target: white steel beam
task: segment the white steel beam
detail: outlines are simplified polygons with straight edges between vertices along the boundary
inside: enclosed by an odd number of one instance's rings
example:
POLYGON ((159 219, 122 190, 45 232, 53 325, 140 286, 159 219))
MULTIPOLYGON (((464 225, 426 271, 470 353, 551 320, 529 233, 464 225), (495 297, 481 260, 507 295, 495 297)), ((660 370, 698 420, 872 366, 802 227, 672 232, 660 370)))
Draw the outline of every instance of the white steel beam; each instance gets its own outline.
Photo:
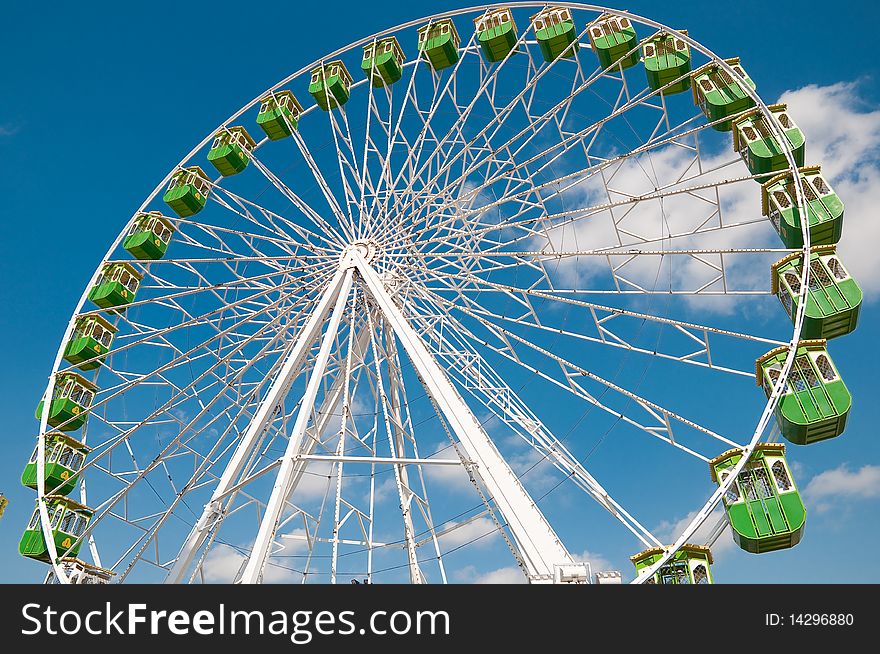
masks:
POLYGON ((548 522, 499 452, 494 444, 411 325, 386 291, 379 276, 357 251, 352 251, 351 257, 371 294, 406 351, 427 390, 440 409, 470 459, 479 465, 479 474, 503 516, 513 537, 530 582, 553 582, 556 567, 574 563, 572 558, 548 522))
POLYGON ((328 290, 324 300, 335 294, 335 305, 301 403, 271 495, 266 507, 254 545, 241 578, 241 583, 260 583, 262 575, 282 512, 291 490, 297 466, 297 456, 300 452, 314 406, 336 338, 352 285, 353 269, 343 265, 337 275, 342 275, 339 285, 328 290))
POLYGON ((222 511, 221 501, 234 486, 253 449, 270 422, 279 403, 283 401, 293 381, 297 377, 308 354, 324 323, 328 313, 346 282, 350 285, 350 276, 341 268, 333 277, 322 298, 304 326, 282 367, 233 454, 200 518, 192 529, 166 579, 165 583, 180 583, 185 579, 187 572, 197 552, 204 542, 222 511))

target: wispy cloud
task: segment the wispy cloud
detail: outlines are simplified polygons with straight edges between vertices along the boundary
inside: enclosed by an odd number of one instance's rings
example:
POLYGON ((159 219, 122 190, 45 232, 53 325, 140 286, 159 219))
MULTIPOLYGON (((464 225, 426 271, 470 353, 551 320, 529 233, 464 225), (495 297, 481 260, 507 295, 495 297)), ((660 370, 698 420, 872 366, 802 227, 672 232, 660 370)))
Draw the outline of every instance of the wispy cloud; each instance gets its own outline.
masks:
MULTIPOLYGON (((666 543, 672 544, 698 513, 694 511, 680 519, 671 521, 663 521, 652 530, 655 535, 666 543)), ((689 540, 694 544, 703 545, 707 543, 711 532, 721 519, 725 519, 723 508, 717 507, 692 536, 689 540)), ((716 561, 734 548, 735 544, 728 524, 722 533, 711 547, 713 557, 716 561)))
POLYGON ((876 300, 880 295, 880 276, 876 276, 876 260, 875 245, 880 239, 880 223, 875 219, 876 208, 880 203, 880 111, 862 99, 858 81, 824 86, 810 85, 794 91, 786 91, 779 100, 789 104, 790 112, 806 136, 806 159, 808 164, 819 164, 846 205, 843 236, 840 243, 840 252, 844 263, 860 284, 868 300, 876 300))
POLYGON ((0 137, 6 137, 13 136, 19 133, 20 129, 21 129, 20 125, 8 123, 4 124, 0 124, 0 137))
POLYGON ((455 571, 453 578, 457 583, 476 584, 525 584, 527 581, 525 575, 519 567, 515 566, 509 566, 500 568, 485 572, 479 572, 474 565, 470 565, 455 571))
POLYGON ((880 465, 865 465, 856 470, 851 470, 847 464, 842 464, 836 468, 825 471, 814 476, 807 485, 803 493, 806 503, 820 513, 826 512, 834 507, 838 503, 845 500, 869 499, 880 498, 880 465))
MULTIPOLYGON (((840 247, 842 259, 865 291, 868 301, 880 297, 880 277, 873 274, 876 264, 874 245, 880 238, 880 223, 874 219, 874 208, 880 204, 880 112, 862 100, 858 82, 820 86, 812 85, 784 92, 778 101, 785 103, 806 137, 806 165, 822 164, 823 172, 846 204, 845 227, 840 247)), ((752 181, 721 186, 720 197, 725 225, 739 224, 743 226, 676 239, 675 247, 724 248, 769 246, 780 247, 779 240, 766 221, 747 224, 760 218, 760 187, 752 181)), ((672 181, 668 175, 679 175, 691 165, 692 152, 671 144, 641 156, 629 158, 611 169, 615 199, 642 195, 672 181), (647 171, 659 177, 654 181, 647 171)), ((615 214, 620 226, 650 240, 671 233, 686 233, 706 221, 706 214, 690 196, 668 196, 662 202, 646 201, 615 214)), ((658 257, 639 257, 620 267, 620 274, 637 284, 651 288, 658 283, 670 283, 674 289, 695 289, 715 278, 716 272, 707 262, 718 265, 717 255, 677 259, 658 277, 658 257)), ((574 224, 552 230, 547 239, 536 238, 533 246, 562 251, 613 246, 617 238, 610 212, 604 210, 574 224)), ((585 287, 603 283, 602 276, 608 274, 607 263, 600 259, 587 257, 559 262, 555 272, 560 282, 585 287)), ((726 278, 738 289, 767 288, 769 266, 755 266, 753 256, 726 257, 726 278)), ((702 152, 702 170, 715 171, 694 178, 700 183, 720 181, 748 172, 728 146, 719 152, 702 152)), ((573 205, 595 206, 607 200, 603 179, 594 175, 567 193, 573 205)), ((700 297, 699 308, 729 314, 737 304, 735 298, 724 298, 712 303, 700 297)), ((623 243, 637 247, 640 239, 633 236, 623 243)))

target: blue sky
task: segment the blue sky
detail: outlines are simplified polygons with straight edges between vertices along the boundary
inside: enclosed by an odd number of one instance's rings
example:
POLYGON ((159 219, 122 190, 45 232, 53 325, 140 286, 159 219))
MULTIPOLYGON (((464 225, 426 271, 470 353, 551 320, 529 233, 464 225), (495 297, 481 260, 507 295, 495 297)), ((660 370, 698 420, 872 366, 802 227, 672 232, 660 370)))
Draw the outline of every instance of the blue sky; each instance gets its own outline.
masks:
MULTIPOLYGON (((320 55, 386 27, 467 3, 430 1, 411 5, 381 0, 370 3, 335 3, 330 21, 327 6, 278 5, 268 12, 236 3, 216 2, 67 5, 32 9, 21 2, 5 10, 7 64, 0 72, 5 97, 0 110, 0 150, 4 164, 0 192, 4 200, 0 232, 7 247, 0 264, 1 322, 7 358, 0 409, 6 417, 6 455, 0 459, 0 489, 12 502, 0 524, 0 555, 8 581, 36 581, 43 569, 18 557, 15 545, 32 506, 32 494, 18 484, 18 476, 32 448, 36 425, 32 415, 67 321, 92 271, 127 219, 171 167, 212 128, 264 89, 320 55)), ((815 448, 789 449, 810 514, 805 540, 793 551, 757 557, 726 547, 714 570, 718 581, 829 582, 880 582, 880 565, 874 552, 880 533, 880 446, 873 437, 880 412, 873 396, 876 389, 877 298, 880 292, 872 248, 880 234, 872 217, 880 197, 880 124, 876 112, 880 94, 873 43, 859 28, 880 19, 875 4, 838 2, 833 11, 807 10, 801 2, 774 2, 770 25, 766 2, 738 2, 722 10, 701 2, 653 3, 631 1, 626 8, 669 25, 689 29, 690 35, 723 56, 741 56, 766 102, 785 96, 808 138, 839 167, 837 187, 849 207, 843 253, 868 294, 859 330, 834 346, 834 358, 854 396, 855 407, 845 436, 815 448), (860 35, 843 44, 840 34, 860 35)), ((627 551, 593 546, 585 534, 569 529, 576 552, 586 550, 628 573, 627 551)), ((473 576, 505 580, 507 568, 488 561, 473 576)), ((713 398, 695 393, 694 402, 714 402, 713 398)), ((562 513, 562 500, 547 511, 562 513)), ((670 524, 685 518, 672 512, 670 524)), ((736 411, 726 404, 716 411, 736 411)))

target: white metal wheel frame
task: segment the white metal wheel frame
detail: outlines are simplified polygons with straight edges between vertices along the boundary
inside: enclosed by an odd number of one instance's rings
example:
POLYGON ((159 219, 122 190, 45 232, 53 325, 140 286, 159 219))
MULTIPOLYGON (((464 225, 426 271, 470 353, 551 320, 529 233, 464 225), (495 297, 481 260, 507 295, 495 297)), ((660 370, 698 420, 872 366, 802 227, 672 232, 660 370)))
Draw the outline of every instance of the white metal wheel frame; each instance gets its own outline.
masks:
MULTIPOLYGON (((373 200, 372 210, 378 206, 379 194, 373 184, 381 186, 383 179, 395 183, 394 188, 385 189, 385 208, 392 197, 395 203, 402 198, 412 199, 420 196, 412 187, 417 179, 424 188, 435 191, 433 201, 440 199, 441 206, 450 206, 444 190, 425 179, 425 165, 420 169, 390 169, 392 156, 385 160, 379 181, 368 180, 369 147, 366 144, 354 143, 346 111, 335 110, 326 115, 340 161, 336 193, 300 133, 295 132, 293 140, 303 160, 298 166, 308 169, 325 195, 332 217, 318 212, 260 161, 262 149, 267 142, 263 139, 254 150, 251 168, 256 170, 300 212, 294 221, 257 205, 256 199, 243 198, 225 190, 222 180, 214 180, 210 199, 236 215, 249 231, 200 222, 201 214, 189 219, 171 218, 178 230, 172 247, 181 247, 180 242, 213 254, 213 257, 174 259, 173 257, 145 266, 144 290, 162 290, 145 299, 142 293, 132 307, 144 307, 144 310, 161 307, 175 313, 180 320, 162 325, 141 324, 127 318, 128 313, 119 319, 133 335, 129 334, 130 342, 121 333, 114 343, 113 355, 101 371, 101 382, 115 375, 115 384, 103 388, 90 412, 90 422, 100 420, 103 426, 112 433, 97 445, 90 443, 100 453, 91 459, 79 480, 79 499, 83 504, 90 504, 90 498, 85 491, 90 476, 102 472, 125 486, 117 494, 99 498, 91 504, 96 509, 96 518, 83 537, 86 540, 94 565, 109 567, 120 574, 122 581, 135 564, 146 561, 145 552, 154 544, 157 551, 156 560, 150 562, 169 571, 169 579, 186 582, 197 574, 187 569, 198 553, 194 542, 200 545, 207 539, 209 547, 216 529, 226 516, 222 506, 209 501, 178 556, 170 561, 159 561, 157 534, 173 513, 174 506, 155 515, 131 516, 128 512, 128 495, 147 475, 166 463, 161 457, 173 453, 178 456, 181 449, 171 450, 172 445, 185 446, 192 451, 191 437, 184 441, 188 426, 197 437, 206 429, 196 422, 204 415, 180 425, 182 432, 152 461, 144 466, 136 461, 131 444, 139 429, 152 420, 157 424, 175 407, 172 402, 164 409, 167 412, 127 421, 106 414, 116 402, 122 401, 123 394, 133 394, 133 389, 151 384, 166 385, 176 388, 177 396, 200 402, 198 383, 212 376, 227 386, 230 378, 217 376, 216 367, 239 365, 235 372, 255 367, 260 361, 275 361, 270 369, 261 373, 261 380, 239 387, 237 401, 230 402, 225 411, 236 410, 247 419, 247 433, 241 434, 233 421, 227 432, 221 435, 211 451, 194 453, 193 457, 197 464, 193 476, 179 489, 178 500, 182 502, 191 489, 210 484, 221 475, 207 472, 214 462, 219 462, 234 447, 251 438, 254 444, 266 437, 266 421, 270 421, 284 401, 297 372, 308 373, 317 379, 326 367, 333 336, 317 340, 327 346, 312 354, 311 346, 320 333, 322 325, 309 320, 317 314, 322 321, 335 301, 331 326, 335 331, 343 319, 343 310, 356 270, 384 314, 384 318, 393 324, 393 329, 402 340, 419 332, 428 333, 425 321, 412 314, 406 317, 397 306, 402 302, 409 312, 421 309, 445 310, 425 282, 419 290, 414 282, 422 281, 416 275, 406 278, 409 296, 399 295, 394 300, 376 281, 380 278, 371 261, 375 255, 365 237, 375 233, 379 225, 369 225, 363 218, 368 212, 363 211, 370 194, 373 200), (216 341, 219 353, 225 347, 230 354, 217 355, 217 363, 193 382, 192 387, 182 388, 162 378, 164 374, 206 355, 199 354, 199 346, 187 351, 181 348, 172 338, 206 324, 218 334, 200 345, 216 341), (93 534, 102 523, 113 521, 134 525, 144 533, 117 561, 104 561, 93 534), (161 369, 147 373, 130 373, 117 366, 119 351, 141 346, 163 347, 174 353, 174 358, 161 369), (122 474, 108 466, 103 470, 95 462, 106 452, 126 449, 131 457, 132 469, 122 474), (195 294, 213 294, 219 303, 214 310, 199 316, 190 315, 185 308, 186 298, 195 294), (258 356, 245 362, 235 362, 236 348, 222 345, 234 333, 239 347, 263 343, 258 356), (198 280, 192 286, 184 287, 165 279, 162 271, 172 267, 198 280), (207 279, 202 273, 210 266, 225 266, 232 274, 220 283, 207 279), (250 264, 265 264, 269 272, 252 276, 239 272, 238 266, 246 269, 250 264), (244 297, 231 299, 235 287, 246 288, 251 294, 244 297), (236 332, 249 324, 255 332, 244 337, 236 332), (361 220, 355 220, 350 211, 361 209, 361 220), (264 388, 264 381, 273 380, 270 390, 264 388), (340 284, 345 288, 345 295, 338 294, 340 284), (263 302, 257 310, 250 305, 263 302), (234 315, 234 321, 227 320, 226 315, 234 315), (397 186, 408 181, 406 189, 397 186), (312 226, 304 224, 304 217, 312 226)), ((570 477, 572 481, 606 508, 647 546, 661 543, 609 496, 604 489, 541 423, 528 407, 503 384, 503 380, 494 380, 496 386, 470 384, 469 392, 478 396, 481 391, 497 392, 503 389, 510 411, 506 423, 527 432, 538 452, 570 477)), ((571 561, 561 543, 550 544, 554 532, 533 505, 531 510, 521 500, 529 498, 520 485, 519 489, 507 491, 514 494, 508 498, 497 484, 488 487, 497 494, 492 500, 511 532, 514 555, 534 581, 548 580, 547 572, 553 564, 565 564, 571 561), (547 536, 547 542, 529 545, 523 542, 529 535, 540 540, 543 532, 547 536), (530 557, 546 560, 543 566, 525 561, 530 557), (518 532, 510 528, 519 519, 524 525, 518 532)), ((222 471, 226 486, 218 501, 229 500, 255 479, 278 468, 276 490, 269 502, 274 504, 276 522, 263 519, 257 544, 262 558, 252 560, 243 572, 247 581, 260 580, 266 556, 271 548, 278 519, 294 483, 311 457, 321 461, 321 455, 312 455, 291 437, 288 444, 293 451, 300 447, 295 461, 290 454, 276 463, 255 471, 253 467, 247 468, 252 476, 242 479, 241 472, 252 461, 247 459, 250 452, 247 448, 238 449, 222 471)), ((575 15, 582 51, 574 63, 581 76, 582 88, 572 92, 570 99, 599 79, 613 78, 615 71, 598 68, 589 74, 581 68, 594 65, 582 27, 591 18, 602 13, 629 18, 636 25, 661 30, 685 41, 695 55, 699 54, 734 76, 734 71, 720 58, 688 36, 656 22, 622 11, 575 3, 555 3, 577 12, 575 15)), ((422 336, 414 342, 410 338, 407 354, 417 358, 427 352, 431 355, 421 366, 436 376, 423 381, 444 387, 435 389, 432 399, 437 403, 461 401, 455 386, 448 381, 454 379, 458 389, 468 388, 468 378, 455 369, 449 355, 427 346, 422 336)), ((785 343, 791 345, 782 373, 762 413, 748 442, 735 442, 748 455, 759 438, 773 438, 768 425, 794 359, 797 338, 803 321, 804 300, 809 286, 809 267, 803 266, 799 304, 791 337, 785 343)), ((723 443, 735 444, 712 432, 538 347, 539 352, 547 356, 547 361, 571 372, 577 372, 631 398, 666 427, 669 444, 688 451, 672 438, 671 422, 678 421, 698 429, 723 443)), ((428 18, 416 20, 355 42, 303 68, 275 85, 267 93, 290 87, 302 95, 309 71, 318 64, 354 51, 357 54, 360 47, 386 35, 393 34, 428 22, 428 18)), ((704 353, 713 367, 709 350, 709 336, 734 336, 777 344, 781 342, 627 310, 612 310, 614 316, 629 316, 635 319, 654 320, 680 330, 699 341, 694 331, 703 335, 704 353)), ((736 478, 749 456, 744 456, 726 480, 705 502, 694 518, 677 538, 665 557, 658 561, 649 573, 661 566, 709 517, 726 490, 736 478)), ((50 537, 51 530, 44 496, 47 496, 44 488, 45 434, 47 433, 48 401, 40 422, 38 439, 38 504, 42 527, 51 557, 57 562, 59 553, 50 537)), ((400 128, 410 92, 408 92, 399 115, 392 114, 394 106, 389 100, 389 112, 386 124, 376 108, 375 96, 384 90, 373 90, 365 80, 357 81, 351 90, 354 97, 357 93, 369 93, 366 119, 368 137, 370 120, 392 132, 386 135, 393 142, 395 129, 400 128)), ((83 293, 66 330, 54 363, 44 398, 51 398, 56 374, 68 368, 62 358, 65 343, 73 332, 77 316, 93 310, 86 303, 88 291, 98 278, 102 266, 99 266, 83 293)), ((546 72, 560 66, 561 59, 547 66, 537 56, 531 28, 519 20, 519 45, 534 67, 530 84, 546 72)), ((464 53, 459 63, 436 80, 435 91, 442 95, 452 87, 465 59, 480 56, 472 37, 463 34, 461 50, 464 53)), ((193 157, 204 149, 218 130, 213 131, 186 156, 155 189, 138 211, 155 208, 154 200, 163 191, 175 171, 191 163, 193 157)), ((537 12, 546 5, 542 3, 504 3, 470 9, 460 9, 432 16, 431 19, 469 15, 477 16, 488 8, 511 7, 515 12, 527 9, 537 12)), ((395 466, 402 507, 407 494, 410 499, 413 491, 400 481, 400 471, 408 469, 404 464, 448 464, 448 461, 389 456, 385 462, 395 466)), ((572 298, 570 303, 591 311, 601 342, 615 344, 601 335, 607 332, 622 345, 634 349, 602 326, 603 321, 595 316, 609 307, 572 298)), ((617 78, 624 89, 623 112, 662 98, 657 93, 630 94, 623 74, 617 78)), ((410 59, 406 64, 404 78, 395 85, 401 87, 407 83, 413 88, 416 75, 431 75, 426 64, 410 59)), ((675 253, 695 258, 716 254, 720 257, 727 253, 770 252, 775 250, 723 248, 710 252, 685 250, 675 253)), ((481 470, 476 461, 461 460, 483 479, 509 471, 501 461, 491 462, 497 469, 481 470)), ((490 86, 491 81, 508 60, 492 67, 484 67, 475 101, 490 86)), ((623 247, 564 252, 564 256, 595 256, 604 254, 610 265, 610 255, 619 255, 623 247)), ((483 320, 483 324, 503 318, 484 311, 482 316, 476 313, 481 308, 473 303, 460 306, 472 319, 483 320)), ((307 419, 308 401, 303 401, 296 411, 297 424, 293 425, 293 434, 303 435, 307 419)), ((418 153, 415 163, 419 163, 425 138, 436 104, 434 101, 425 125, 410 152, 418 153)), ((241 116, 258 105, 266 93, 261 94, 225 121, 219 129, 232 125, 241 116)), ((514 259, 514 264, 528 265, 545 252, 525 252, 522 255, 504 251, 506 257, 514 259)), ((334 405, 348 392, 348 380, 344 389, 334 388, 324 394, 325 404, 334 405)), ((104 261, 113 261, 128 230, 127 225, 110 247, 104 261)), ((360 346, 377 352, 375 316, 367 315, 371 343, 360 346)), ((520 299, 529 303, 529 289, 506 288, 496 283, 494 291, 515 294, 520 291, 520 299)), ((334 462, 340 480, 346 457, 340 452, 322 458, 334 462)), ((656 437, 663 429, 656 426, 646 426, 625 416, 625 421, 656 437)), ((565 300, 553 286, 533 295, 544 299, 565 300)), ((559 140, 584 145, 585 135, 565 134, 560 126, 559 140)), ((805 205, 803 189, 798 176, 794 175, 797 203, 802 213, 805 205)), ((465 347, 469 337, 461 323, 449 317, 445 326, 448 330, 452 324, 463 330, 459 346, 465 347)), ((769 116, 769 109, 756 93, 746 89, 764 115, 769 116)), ((418 564, 410 555, 410 575, 412 580, 421 581, 418 564)), ((350 319, 350 352, 358 339, 355 338, 355 317, 345 314, 350 319)), ((788 143, 774 120, 767 121, 780 143, 788 143)), ((580 389, 578 396, 607 411, 600 401, 580 389)), ((491 252, 476 250, 466 253, 471 260, 491 257, 491 252)), ((301 118, 302 121, 322 118, 312 105, 301 118)), ((386 265, 384 285, 389 288, 398 282, 386 265)), ((491 368, 474 348, 467 355, 491 371, 491 368)), ((65 584, 68 580, 59 562, 53 565, 56 577, 65 584)), ((505 338, 517 338, 515 332, 499 328, 496 322, 490 324, 505 338)), ((468 281, 484 283, 484 292, 493 286, 465 270, 468 281)), ((809 252, 809 233, 805 224, 803 234, 805 256, 809 252)), ((564 176, 579 182, 586 174, 583 170, 564 176)), ((785 150, 790 170, 797 170, 791 151, 785 150)), ((504 123, 504 106, 491 122, 504 123)), ((453 428, 460 443, 467 430, 453 428)), ((725 294, 735 294, 727 289, 722 261, 721 277, 725 284, 725 294)), ((294 411, 284 416, 283 424, 286 435, 287 418, 293 418, 294 411)), ((695 189, 720 184, 696 185, 686 192, 696 192, 695 189)), ((491 228, 475 219, 475 225, 487 231, 491 228)), ((304 396, 313 403, 315 394, 307 390, 304 396)), ((340 494, 337 492, 336 519, 339 518, 340 494)), ((436 137, 437 152, 446 137, 436 137)), ((639 151, 636 155, 649 152, 656 142, 639 151)), ((430 530, 434 546, 437 546, 437 532, 430 530)), ((694 134, 705 128, 705 121, 693 129, 694 134)), ((686 356, 669 357, 694 364, 686 356)), ((517 182, 522 184, 530 183, 530 174, 517 182)), ((467 108, 461 114, 461 123, 468 119, 467 108)), ((650 250, 639 251, 649 257, 658 253, 650 250)), ((203 397, 210 402, 218 401, 207 394, 203 397)), ((538 222, 533 218, 524 219, 530 225, 538 222)), ((727 181, 724 184, 742 181, 743 177, 727 181)), ((598 130, 594 123, 587 135, 598 130)), ((207 553, 207 548, 201 553, 200 563, 207 553)), ((562 109, 557 107, 552 112, 553 117, 562 109)), ((378 147, 376 141, 368 144, 374 149, 378 147)), ((208 404, 205 409, 206 416, 212 406, 208 404)), ((404 49, 412 53, 411 43, 404 49)), ((562 216, 561 221, 569 221, 569 216, 562 216)), ((609 202, 606 208, 613 208, 614 202, 609 202)), ((393 86, 388 94, 398 92, 393 86)), ((662 189, 655 198, 664 196, 662 189)), ((583 207, 573 213, 584 213, 583 207)), ((668 249, 660 252, 670 256, 668 249)), ((702 289, 690 292, 698 295, 702 289)), ((612 268, 615 282, 619 281, 612 268)), ((467 150, 470 144, 465 144, 462 149, 467 150)), ((377 464, 381 457, 373 457, 377 464)), ((386 230, 393 225, 382 225, 386 230)), ((471 408, 466 413, 473 417, 471 408)), ((412 543, 406 545, 413 551, 412 543)))

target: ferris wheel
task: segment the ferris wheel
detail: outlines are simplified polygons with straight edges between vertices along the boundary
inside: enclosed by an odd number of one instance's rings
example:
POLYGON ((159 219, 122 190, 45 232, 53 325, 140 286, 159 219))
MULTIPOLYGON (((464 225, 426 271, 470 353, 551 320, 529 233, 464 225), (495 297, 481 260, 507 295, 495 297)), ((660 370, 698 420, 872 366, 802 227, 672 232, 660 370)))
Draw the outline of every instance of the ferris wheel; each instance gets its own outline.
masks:
POLYGON ((75 306, 37 413, 40 434, 21 480, 37 493, 36 508, 20 542, 21 555, 48 564, 47 583, 470 581, 502 550, 532 583, 585 583, 618 579, 579 554, 618 548, 633 560, 635 583, 712 583, 710 545, 724 537, 755 554, 793 547, 803 536, 806 513, 786 456, 843 432, 852 400, 829 351, 856 326, 862 293, 836 252, 845 211, 785 105, 766 105, 743 59, 718 57, 687 33, 626 12, 576 3, 517 2, 450 11, 394 27, 323 56, 273 86, 212 131, 171 170, 119 233, 75 306))

